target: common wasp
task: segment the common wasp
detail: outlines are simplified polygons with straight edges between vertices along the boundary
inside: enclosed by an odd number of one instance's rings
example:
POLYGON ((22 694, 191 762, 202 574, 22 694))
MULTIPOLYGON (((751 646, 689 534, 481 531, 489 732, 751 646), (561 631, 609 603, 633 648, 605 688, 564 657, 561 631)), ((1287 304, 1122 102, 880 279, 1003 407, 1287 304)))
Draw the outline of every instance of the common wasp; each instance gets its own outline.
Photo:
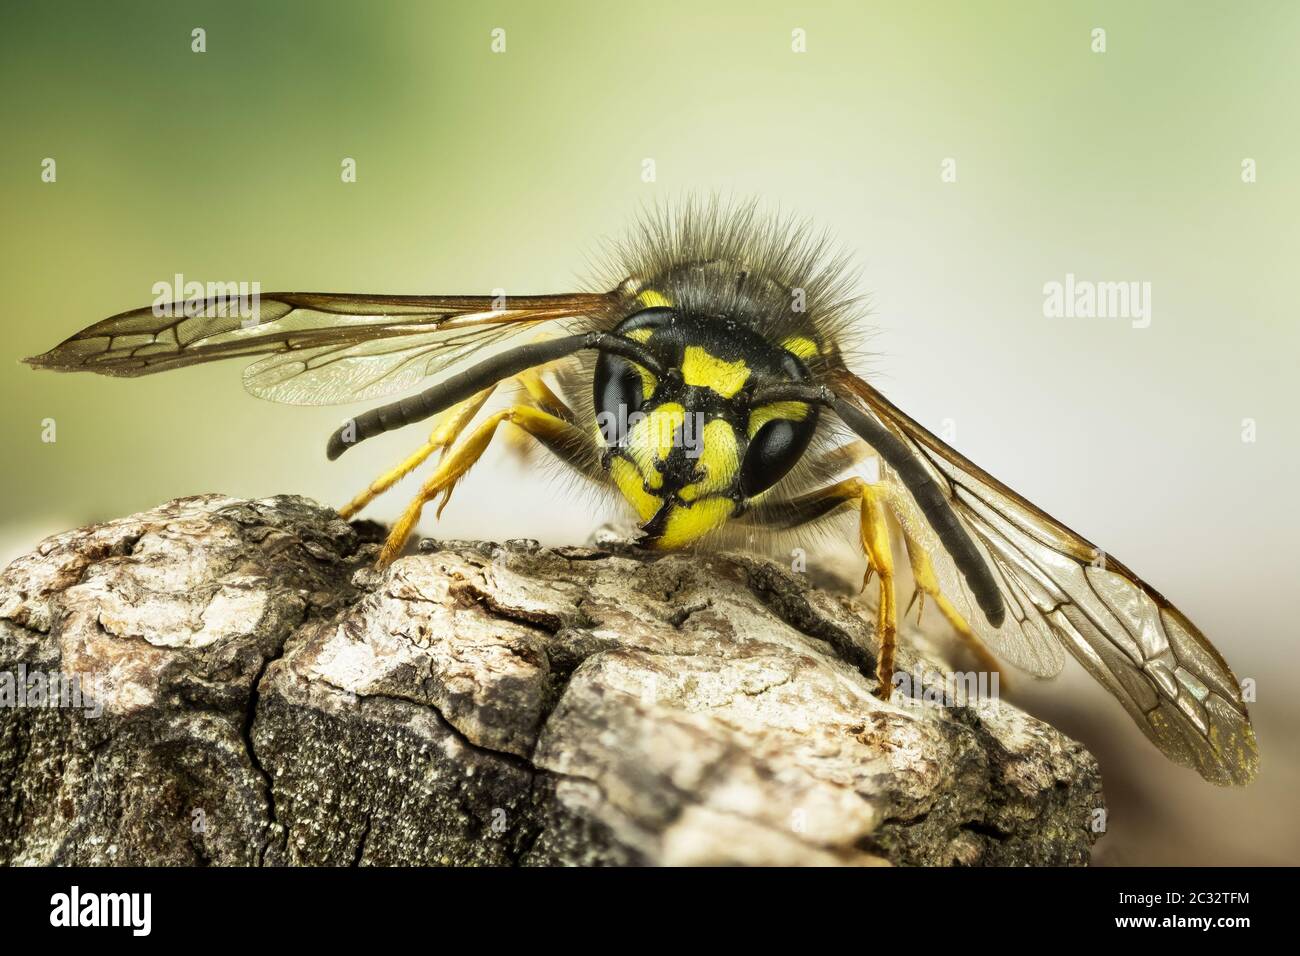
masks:
POLYGON ((877 578, 878 681, 883 696, 892 688, 898 615, 895 543, 901 540, 917 599, 932 602, 960 638, 992 668, 999 658, 1037 677, 1055 677, 1070 654, 1119 700, 1148 737, 1170 758, 1218 784, 1247 783, 1258 762, 1254 733, 1237 679, 1219 652, 1179 610, 1120 563, 989 475, 908 416, 849 368, 867 316, 845 257, 803 223, 762 214, 756 207, 705 201, 650 212, 610 254, 608 291, 510 297, 293 293, 262 295, 254 323, 206 300, 161 317, 153 307, 125 312, 91 326, 28 363, 43 368, 131 377, 225 358, 258 357, 244 372, 244 386, 259 398, 312 406, 369 399, 434 384, 350 419, 328 439, 329 459, 376 435, 432 418, 432 431, 421 446, 340 510, 348 518, 436 454, 436 466, 387 537, 380 564, 397 558, 429 501, 439 510, 505 424, 629 506, 649 548, 708 547, 732 532, 807 529, 854 510, 868 578, 877 578), (517 401, 480 417, 489 398, 504 382, 516 385, 517 401))

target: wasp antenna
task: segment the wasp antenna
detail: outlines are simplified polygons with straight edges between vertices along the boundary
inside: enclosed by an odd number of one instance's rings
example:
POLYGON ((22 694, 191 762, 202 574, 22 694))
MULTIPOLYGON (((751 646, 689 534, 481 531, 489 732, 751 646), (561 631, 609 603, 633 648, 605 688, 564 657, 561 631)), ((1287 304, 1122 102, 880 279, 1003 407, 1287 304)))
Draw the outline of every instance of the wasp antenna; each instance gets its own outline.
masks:
POLYGON ((329 437, 326 454, 330 460, 335 460, 354 445, 383 433, 426 419, 472 396, 483 389, 531 368, 566 357, 584 349, 595 349, 620 355, 641 365, 654 375, 663 375, 661 364, 640 344, 620 336, 597 332, 589 332, 527 344, 492 357, 444 380, 420 393, 362 413, 339 428, 329 437))

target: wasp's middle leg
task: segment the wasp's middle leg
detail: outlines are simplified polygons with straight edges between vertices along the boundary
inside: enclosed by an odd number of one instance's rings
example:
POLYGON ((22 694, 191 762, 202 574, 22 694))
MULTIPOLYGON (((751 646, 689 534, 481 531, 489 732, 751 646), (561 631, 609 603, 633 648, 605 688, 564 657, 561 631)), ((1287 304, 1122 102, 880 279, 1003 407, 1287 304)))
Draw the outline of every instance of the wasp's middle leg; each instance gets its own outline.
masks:
MULTIPOLYGON (((882 695, 887 693, 892 674, 897 615, 895 602, 892 553, 889 547, 889 531, 884 511, 900 512, 892 497, 900 492, 885 482, 871 483, 859 478, 849 478, 792 500, 766 503, 751 509, 746 518, 760 524, 787 529, 813 523, 851 504, 858 504, 861 510, 860 535, 868 560, 867 579, 874 573, 881 578, 881 594, 877 625, 881 647, 877 671, 882 695)), ((966 643, 985 669, 1005 676, 996 659, 975 634, 961 614, 941 591, 931 560, 924 546, 911 534, 906 523, 899 519, 915 587, 914 600, 930 598, 962 641, 966 643)))

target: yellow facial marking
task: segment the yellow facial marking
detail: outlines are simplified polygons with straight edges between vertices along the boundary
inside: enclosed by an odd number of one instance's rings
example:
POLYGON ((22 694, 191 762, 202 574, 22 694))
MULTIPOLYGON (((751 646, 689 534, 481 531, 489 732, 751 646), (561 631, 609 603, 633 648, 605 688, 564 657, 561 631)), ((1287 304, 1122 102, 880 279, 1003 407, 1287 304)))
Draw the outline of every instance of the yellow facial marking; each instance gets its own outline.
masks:
POLYGON ((715 357, 703 348, 696 346, 688 346, 685 350, 682 365, 682 373, 685 384, 693 386, 708 387, 724 398, 731 398, 742 389, 750 375, 750 370, 743 359, 731 363, 715 357))
POLYGON ((752 410, 747 423, 747 434, 752 439, 764 425, 773 420, 787 420, 800 421, 806 418, 810 408, 806 403, 794 401, 786 401, 767 404, 752 410))
POLYGON ((680 403, 666 403, 659 406, 635 424, 628 436, 627 452, 652 488, 659 488, 662 483, 662 476, 655 466, 657 462, 666 460, 673 448, 676 435, 685 420, 685 410, 680 403))
POLYGON ((816 342, 811 339, 800 336, 794 336, 782 341, 782 349, 801 359, 807 359, 817 356, 820 350, 816 342))
POLYGON ((659 508, 661 500, 645 491, 642 476, 635 466, 624 458, 614 458, 610 465, 610 474, 615 484, 626 499, 634 506, 642 522, 648 521, 659 508))
POLYGON ((664 461, 669 457, 674 446, 677 433, 684 423, 686 415, 684 407, 678 403, 664 403, 653 410, 643 422, 649 427, 648 439, 654 443, 657 460, 664 461))
POLYGON ((642 344, 648 341, 655 330, 651 327, 643 327, 628 331, 623 336, 627 338, 642 344))
POLYGON ((683 500, 689 502, 712 493, 724 490, 729 487, 739 467, 738 447, 735 432, 729 424, 718 418, 707 423, 702 431, 703 447, 696 466, 705 473, 705 477, 699 481, 681 488, 679 495, 683 500))
POLYGON ((713 497, 701 500, 691 505, 674 507, 667 518, 663 534, 652 543, 655 548, 667 550, 684 546, 725 523, 731 515, 734 508, 734 502, 728 498, 713 497))
POLYGON ((663 307, 669 307, 673 304, 666 296, 652 289, 648 289, 641 292, 637 297, 637 301, 648 308, 663 307))

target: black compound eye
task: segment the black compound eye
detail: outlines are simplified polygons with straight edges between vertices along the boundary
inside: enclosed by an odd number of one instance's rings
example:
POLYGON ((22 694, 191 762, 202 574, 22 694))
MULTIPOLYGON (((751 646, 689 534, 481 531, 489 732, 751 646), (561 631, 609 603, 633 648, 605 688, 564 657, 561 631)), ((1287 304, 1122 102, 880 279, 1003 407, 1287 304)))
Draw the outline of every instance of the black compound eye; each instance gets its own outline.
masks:
MULTIPOLYGON (((626 439, 630 415, 642 409, 646 393, 653 390, 645 386, 654 384, 649 372, 621 357, 607 352, 602 352, 597 359, 593 383, 594 401, 598 424, 607 445, 612 446, 622 443, 626 439)), ((627 317, 612 330, 614 334, 627 336, 639 330, 657 330, 670 323, 675 316, 671 308, 655 307, 642 310, 627 317)), ((646 342, 646 337, 637 337, 635 341, 646 342)))
POLYGON ((748 498, 765 491, 786 475, 804 453, 815 431, 816 421, 816 408, 811 408, 803 420, 774 419, 763 424, 751 440, 741 466, 740 479, 740 492, 748 498))
POLYGON ((622 443, 626 438, 630 416, 639 411, 644 403, 644 381, 642 371, 624 358, 603 352, 598 359, 594 377, 594 399, 598 425, 607 445, 612 446, 622 443))

